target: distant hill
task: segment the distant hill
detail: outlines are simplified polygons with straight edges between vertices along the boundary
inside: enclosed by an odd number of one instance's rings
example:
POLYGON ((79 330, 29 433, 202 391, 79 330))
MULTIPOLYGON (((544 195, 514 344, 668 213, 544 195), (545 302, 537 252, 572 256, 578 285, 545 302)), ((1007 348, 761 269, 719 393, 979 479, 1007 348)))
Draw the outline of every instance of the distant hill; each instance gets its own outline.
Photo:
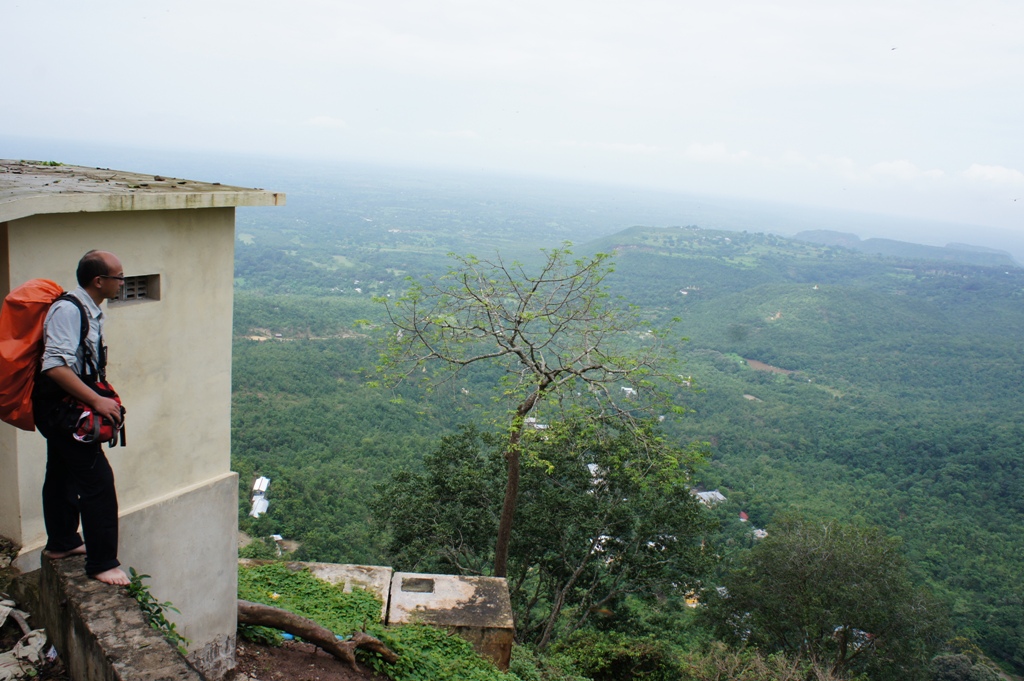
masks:
POLYGON ((944 247, 930 246, 888 239, 874 238, 862 240, 855 234, 838 232, 827 230, 810 230, 799 232, 793 239, 829 246, 847 248, 865 253, 888 256, 989 266, 1019 266, 1010 253, 996 249, 959 243, 950 243, 944 247))

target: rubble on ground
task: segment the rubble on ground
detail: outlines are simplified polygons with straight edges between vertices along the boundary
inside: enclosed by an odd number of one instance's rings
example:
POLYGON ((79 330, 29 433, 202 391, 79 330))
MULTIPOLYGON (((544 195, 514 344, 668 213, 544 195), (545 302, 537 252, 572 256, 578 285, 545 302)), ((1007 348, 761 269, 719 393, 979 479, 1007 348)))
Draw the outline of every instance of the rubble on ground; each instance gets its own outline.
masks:
POLYGON ((0 681, 17 681, 21 679, 66 679, 55 649, 49 642, 44 629, 31 629, 28 621, 32 614, 18 608, 18 604, 0 592, 0 681))

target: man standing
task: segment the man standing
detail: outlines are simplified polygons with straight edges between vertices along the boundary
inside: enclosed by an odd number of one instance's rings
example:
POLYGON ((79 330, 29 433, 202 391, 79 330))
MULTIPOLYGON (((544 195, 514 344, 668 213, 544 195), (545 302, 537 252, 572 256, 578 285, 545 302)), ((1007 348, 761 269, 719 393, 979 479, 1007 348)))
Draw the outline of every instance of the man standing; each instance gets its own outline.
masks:
POLYGON ((58 300, 51 306, 44 323, 44 350, 41 369, 33 399, 37 427, 47 440, 47 463, 42 495, 44 520, 48 538, 44 554, 55 559, 86 554, 86 574, 102 582, 114 585, 128 585, 130 581, 117 560, 118 538, 118 509, 113 473, 99 442, 81 442, 67 432, 50 427, 47 416, 64 396, 69 395, 89 406, 95 414, 117 424, 122 418, 121 407, 115 400, 101 396, 88 383, 97 381, 106 367, 106 350, 103 344, 104 313, 100 306, 104 300, 116 297, 124 280, 122 264, 111 252, 89 251, 79 262, 76 274, 79 287, 71 293, 82 305, 88 322, 88 334, 82 339, 82 317, 78 305, 68 300, 58 300), (78 532, 80 520, 84 539, 78 532))

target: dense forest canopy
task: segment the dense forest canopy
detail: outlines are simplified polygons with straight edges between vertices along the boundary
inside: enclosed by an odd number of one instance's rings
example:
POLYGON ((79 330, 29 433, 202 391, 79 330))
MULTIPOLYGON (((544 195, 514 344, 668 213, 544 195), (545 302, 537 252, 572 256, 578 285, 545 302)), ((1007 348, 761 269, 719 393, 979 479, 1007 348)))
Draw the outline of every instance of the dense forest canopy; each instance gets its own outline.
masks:
POLYGON ((393 193, 349 187, 341 195, 321 195, 288 225, 248 214, 240 223, 236 250, 233 461, 241 476, 243 529, 255 535, 278 533, 299 542, 298 558, 361 563, 382 563, 388 538, 373 531, 371 506, 373 487, 401 468, 421 475, 424 456, 464 425, 490 422, 496 376, 481 371, 429 395, 370 387, 385 316, 370 296, 401 296, 407 277, 443 271, 449 251, 529 260, 565 239, 575 240, 577 253, 612 253, 616 271, 606 279, 612 293, 631 301, 651 327, 669 327, 689 339, 678 348, 688 388, 674 396, 690 413, 666 416, 658 426, 679 446, 709 441, 710 461, 695 472, 694 483, 728 498, 710 511, 721 522, 708 536, 729 564, 755 543, 753 532, 786 515, 880 526, 901 537, 909 573, 947 605, 956 631, 1007 663, 1024 666, 1024 424, 1019 423, 1024 377, 1024 269, 880 255, 760 233, 701 229, 633 227, 592 240, 584 230, 586 220, 552 222, 547 215, 500 203, 469 209, 451 202, 427 206, 393 193), (270 512, 258 519, 248 518, 247 486, 257 474, 271 477, 270 512))

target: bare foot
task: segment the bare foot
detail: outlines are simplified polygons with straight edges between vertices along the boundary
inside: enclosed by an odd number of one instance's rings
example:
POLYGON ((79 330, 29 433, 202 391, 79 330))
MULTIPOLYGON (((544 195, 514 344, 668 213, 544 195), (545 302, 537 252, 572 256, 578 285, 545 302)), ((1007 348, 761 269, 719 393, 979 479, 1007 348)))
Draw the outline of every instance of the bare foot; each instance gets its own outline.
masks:
POLYGON ((112 585, 121 586, 126 586, 130 584, 130 580, 126 573, 120 569, 116 567, 106 571, 92 575, 91 577, 101 582, 112 585))
POLYGON ((57 559, 57 560, 69 557, 75 555, 82 555, 86 554, 86 548, 84 544, 69 551, 57 552, 46 550, 44 550, 42 554, 52 559, 57 559))

